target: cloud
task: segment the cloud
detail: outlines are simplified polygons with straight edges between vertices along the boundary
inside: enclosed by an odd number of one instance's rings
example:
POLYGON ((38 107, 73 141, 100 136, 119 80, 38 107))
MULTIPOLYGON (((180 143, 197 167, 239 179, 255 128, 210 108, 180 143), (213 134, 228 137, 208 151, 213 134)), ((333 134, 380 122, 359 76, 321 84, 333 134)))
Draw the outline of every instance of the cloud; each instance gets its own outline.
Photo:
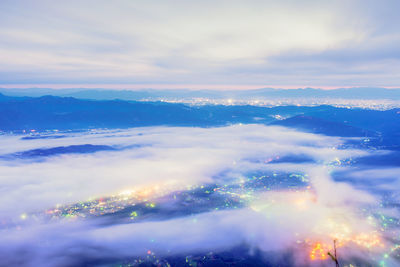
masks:
POLYGON ((397 197, 395 197, 395 193, 400 185, 399 174, 400 169, 395 167, 390 168, 374 167, 368 167, 361 170, 349 170, 344 173, 344 178, 350 180, 356 186, 364 190, 373 191, 384 192, 393 194, 393 198, 397 200, 397 197))
POLYGON ((354 188, 351 183, 335 182, 331 177, 332 171, 347 169, 333 164, 344 159, 368 155, 368 152, 352 149, 337 149, 345 140, 338 138, 299 132, 285 128, 259 125, 237 125, 227 127, 207 128, 154 127, 112 131, 96 131, 66 134, 65 138, 22 140, 20 136, 5 135, 0 139, 1 155, 38 148, 64 146, 74 144, 97 144, 110 145, 125 149, 84 154, 69 154, 54 156, 39 162, 18 159, 0 161, 0 168, 2 193, 0 197, 0 217, 3 225, 0 246, 0 262, 5 265, 42 266, 71 266, 84 263, 116 262, 128 258, 144 256, 150 251, 159 258, 177 255, 225 251, 237 246, 247 246, 249 251, 258 250, 278 256, 289 250, 294 255, 293 262, 299 265, 310 265, 309 250, 315 242, 322 242, 328 251, 334 238, 340 239, 340 256, 343 261, 349 261, 356 257, 379 258, 383 250, 382 245, 391 246, 386 233, 377 231, 379 220, 372 216, 376 213, 398 215, 379 206, 379 196, 354 188), (251 186, 246 193, 232 187, 233 192, 244 195, 250 194, 242 206, 236 209, 214 211, 205 204, 199 204, 206 208, 199 214, 161 217, 148 217, 141 221, 121 224, 116 221, 110 224, 110 218, 44 221, 35 219, 40 212, 53 208, 57 204, 63 205, 113 195, 140 188, 156 187, 160 189, 153 197, 166 196, 166 204, 159 206, 160 212, 168 208, 168 197, 175 192, 184 192, 196 186, 218 183, 239 185, 255 173, 301 173, 305 175, 307 187, 289 187, 279 176, 277 181, 283 185, 264 191, 251 186), (273 163, 269 159, 294 154, 314 159, 314 162, 298 163, 293 162, 273 163), (361 213, 368 207, 368 214, 361 213), (131 145, 142 145, 127 149, 131 145))
POLYGON ((0 72, 5 74, 2 83, 96 83, 227 84, 254 84, 347 86, 356 85, 379 85, 396 86, 399 78, 394 70, 398 68, 398 54, 392 44, 398 39, 397 29, 398 19, 393 12, 399 4, 394 1, 387 1, 383 4, 362 1, 322 3, 318 1, 249 1, 245 3, 238 1, 210 1, 192 2, 178 1, 133 3, 129 1, 119 1, 111 5, 105 1, 88 2, 74 1, 55 5, 52 1, 29 2, 1 1, 0 35, 3 41, 0 47, 1 59, 0 72), (391 45, 393 52, 381 54, 391 45), (375 83, 370 72, 379 79, 375 83), (392 69, 387 76, 381 76, 392 69), (348 65, 349 57, 353 61, 348 65))
POLYGON ((249 168, 267 168, 263 164, 241 161, 250 158, 260 158, 265 159, 272 156, 290 153, 296 148, 298 154, 310 155, 318 160, 331 161, 337 156, 346 157, 353 153, 363 153, 359 151, 340 151, 331 148, 340 143, 339 139, 297 132, 277 127, 269 127, 252 125, 212 129, 194 128, 148 128, 123 131, 112 137, 113 133, 75 134, 70 137, 58 139, 19 140, 17 136, 7 136, 1 139, 2 146, 1 153, 7 154, 44 147, 56 147, 69 145, 92 144, 112 145, 118 147, 136 146, 131 149, 125 149, 117 152, 111 151, 88 154, 61 155, 42 162, 6 161, 0 167, 2 175, 1 182, 8 191, 1 195, 0 214, 22 213, 50 207, 60 203, 74 202, 113 193, 118 193, 129 188, 145 186, 160 183, 169 183, 175 190, 187 185, 211 182, 213 177, 226 170, 241 175, 249 168), (332 147, 326 148, 327 143, 332 147), (25 198, 24 202, 18 201, 25 198))

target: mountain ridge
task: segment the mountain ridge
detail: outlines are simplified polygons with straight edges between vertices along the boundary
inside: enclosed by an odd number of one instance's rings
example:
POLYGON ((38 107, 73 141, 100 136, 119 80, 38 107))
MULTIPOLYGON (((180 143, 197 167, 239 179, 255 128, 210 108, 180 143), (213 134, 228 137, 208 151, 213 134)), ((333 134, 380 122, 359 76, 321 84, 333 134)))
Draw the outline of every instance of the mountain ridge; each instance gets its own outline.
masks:
POLYGON ((308 98, 359 99, 370 100, 377 99, 400 100, 400 89, 394 89, 367 87, 353 87, 351 88, 324 89, 314 88, 282 89, 272 88, 266 88, 243 90, 223 90, 223 91, 204 89, 204 90, 170 89, 166 90, 154 89, 129 90, 125 89, 118 90, 100 89, 87 89, 83 88, 67 89, 33 88, 22 89, 4 88, 0 88, 0 93, 12 96, 19 96, 38 97, 46 95, 51 95, 65 97, 73 97, 81 99, 106 100, 111 100, 115 99, 128 100, 161 99, 181 99, 200 98, 223 99, 231 98, 236 99, 273 98, 308 98))

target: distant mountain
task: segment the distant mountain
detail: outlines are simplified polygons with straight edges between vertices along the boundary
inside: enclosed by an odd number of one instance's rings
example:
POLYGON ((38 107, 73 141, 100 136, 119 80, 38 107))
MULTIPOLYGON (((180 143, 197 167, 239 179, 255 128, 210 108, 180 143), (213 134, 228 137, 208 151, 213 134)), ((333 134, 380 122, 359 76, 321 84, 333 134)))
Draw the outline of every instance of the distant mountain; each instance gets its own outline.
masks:
POLYGON ((81 154, 92 153, 100 151, 113 151, 117 149, 110 146, 103 145, 99 145, 85 144, 83 145, 74 145, 57 147, 45 148, 36 149, 18 152, 16 153, 0 156, 0 158, 7 159, 11 159, 17 158, 24 159, 28 159, 52 156, 66 154, 81 154))
POLYGON ((177 89, 159 90, 153 89, 131 90, 122 90, 86 89, 59 89, 55 90, 46 88, 14 89, 0 89, 3 94, 14 96, 27 96, 36 97, 48 95, 67 97, 73 97, 82 99, 103 100, 112 100, 116 99, 125 100, 141 100, 146 99, 159 100, 164 99, 168 100, 177 99, 207 98, 214 99, 226 99, 230 98, 238 100, 280 98, 307 98, 362 99, 381 99, 400 100, 400 89, 373 88, 365 87, 355 87, 353 88, 341 88, 329 90, 317 89, 313 88, 285 89, 266 88, 251 90, 191 90, 177 89))
POLYGON ((0 105, 0 129, 4 131, 14 130, 26 130, 33 129, 37 130, 56 129, 64 130, 69 129, 110 128, 120 128, 155 125, 199 125, 208 124, 206 119, 209 114, 203 114, 202 110, 191 109, 183 105, 175 104, 131 102, 121 101, 101 101, 81 100, 69 97, 65 97, 43 96, 38 98, 27 98, 21 99, 17 97, 11 98, 7 101, 3 101, 0 105))
POLYGON ((400 143, 400 109, 395 109, 384 111, 357 109, 340 108, 329 106, 317 106, 313 107, 293 106, 261 107, 245 105, 230 106, 216 105, 190 106, 179 104, 160 102, 147 102, 112 100, 103 101, 85 100, 68 97, 45 96, 41 97, 15 97, 0 95, 0 131, 47 130, 74 130, 98 128, 121 128, 164 125, 171 126, 185 126, 208 127, 221 126, 240 123, 256 123, 278 125, 300 129, 311 132, 348 137, 352 136, 369 137, 378 137, 371 141, 382 147, 395 147, 400 143))
POLYGON ((284 120, 276 121, 269 124, 272 125, 278 125, 282 126, 295 128, 300 130, 327 135, 334 136, 352 137, 367 136, 377 136, 377 133, 356 127, 350 126, 343 123, 329 121, 319 118, 303 115, 298 115, 284 120))

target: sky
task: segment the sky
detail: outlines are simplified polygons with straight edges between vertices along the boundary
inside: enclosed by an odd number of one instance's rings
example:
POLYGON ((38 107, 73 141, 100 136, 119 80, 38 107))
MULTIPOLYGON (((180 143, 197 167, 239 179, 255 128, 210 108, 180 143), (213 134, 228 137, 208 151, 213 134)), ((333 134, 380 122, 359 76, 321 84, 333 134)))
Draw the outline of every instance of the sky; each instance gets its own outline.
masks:
POLYGON ((173 0, 155 1, 95 0, 91 1, 1 0, 0 5, 0 87, 29 87, 33 86, 68 87, 86 86, 90 87, 175 88, 211 88, 215 89, 273 87, 285 88, 312 87, 326 88, 360 86, 389 87, 400 87, 400 18, 397 13, 400 8, 400 2, 393 0, 371 1, 367 0, 331 1, 306 0, 302 1, 235 1, 177 1, 173 0))

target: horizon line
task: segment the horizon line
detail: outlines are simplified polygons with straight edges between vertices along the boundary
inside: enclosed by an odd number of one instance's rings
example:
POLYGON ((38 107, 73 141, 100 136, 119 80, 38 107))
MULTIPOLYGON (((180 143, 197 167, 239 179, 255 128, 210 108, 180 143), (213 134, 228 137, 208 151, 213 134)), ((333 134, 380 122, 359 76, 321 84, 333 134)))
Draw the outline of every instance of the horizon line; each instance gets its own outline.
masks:
POLYGON ((371 88, 373 87, 385 89, 400 89, 400 86, 396 87, 390 86, 295 86, 293 85, 289 86, 267 85, 240 85, 218 84, 42 84, 36 83, 34 84, 0 84, 0 89, 52 89, 56 90, 69 89, 97 89, 120 90, 147 90, 151 89, 164 90, 173 90, 177 89, 182 90, 219 90, 223 91, 232 90, 249 90, 269 88, 286 90, 297 89, 304 89, 309 88, 327 90, 357 88, 371 88))

